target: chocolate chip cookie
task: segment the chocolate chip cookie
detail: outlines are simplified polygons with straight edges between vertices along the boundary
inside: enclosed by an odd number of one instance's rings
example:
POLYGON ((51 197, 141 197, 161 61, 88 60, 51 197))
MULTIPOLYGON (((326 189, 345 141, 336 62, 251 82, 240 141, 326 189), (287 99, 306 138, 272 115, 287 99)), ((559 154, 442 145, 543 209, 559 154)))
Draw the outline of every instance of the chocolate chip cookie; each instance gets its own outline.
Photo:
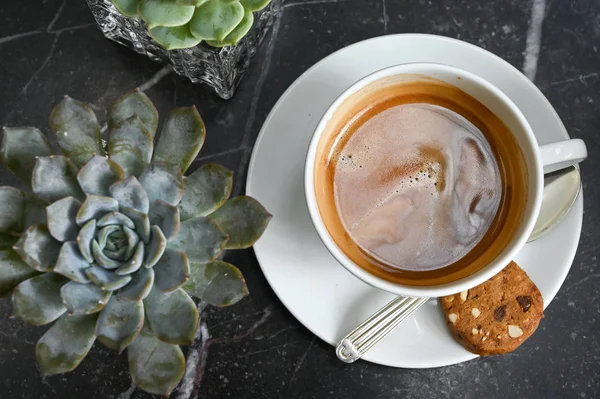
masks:
POLYGON ((469 351, 483 356, 508 353, 514 350, 533 334, 543 316, 543 301, 540 291, 521 268, 512 261, 506 268, 486 282, 469 290, 453 295, 440 298, 440 303, 444 312, 448 326, 454 338, 469 351))

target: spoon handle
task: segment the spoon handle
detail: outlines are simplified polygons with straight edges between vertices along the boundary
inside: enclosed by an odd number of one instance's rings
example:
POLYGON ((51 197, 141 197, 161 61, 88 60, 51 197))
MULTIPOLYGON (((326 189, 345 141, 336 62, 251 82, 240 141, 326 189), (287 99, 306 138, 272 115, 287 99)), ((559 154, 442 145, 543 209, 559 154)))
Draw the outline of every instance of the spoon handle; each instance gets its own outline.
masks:
POLYGON ((342 339, 338 344, 336 348, 336 353, 339 359, 346 363, 352 363, 360 358, 392 331, 402 322, 427 302, 430 298, 417 298, 398 296, 362 323, 342 339))

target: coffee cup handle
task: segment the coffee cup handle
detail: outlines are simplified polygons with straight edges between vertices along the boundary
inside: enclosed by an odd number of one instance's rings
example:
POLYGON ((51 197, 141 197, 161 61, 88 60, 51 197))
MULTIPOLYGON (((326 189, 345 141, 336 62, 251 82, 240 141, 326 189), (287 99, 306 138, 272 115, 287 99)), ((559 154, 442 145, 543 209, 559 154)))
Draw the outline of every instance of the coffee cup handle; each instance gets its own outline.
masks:
POLYGON ((542 161, 544 174, 550 173, 579 163, 587 157, 587 149, 585 143, 580 139, 570 139, 540 146, 540 150, 542 161))

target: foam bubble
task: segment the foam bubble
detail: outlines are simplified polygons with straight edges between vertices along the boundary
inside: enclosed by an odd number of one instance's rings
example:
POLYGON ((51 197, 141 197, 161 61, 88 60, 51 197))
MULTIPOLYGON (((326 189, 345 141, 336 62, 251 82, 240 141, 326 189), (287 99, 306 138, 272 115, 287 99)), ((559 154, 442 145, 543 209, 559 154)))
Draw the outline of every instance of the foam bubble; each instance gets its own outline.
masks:
POLYGON ((337 209, 344 225, 355 242, 374 257, 394 267, 412 270, 430 270, 446 266, 465 256, 483 237, 498 209, 502 192, 499 170, 491 150, 481 131, 460 115, 443 107, 427 104, 407 104, 390 108, 376 115, 356 130, 339 153, 334 179, 334 190, 337 209))

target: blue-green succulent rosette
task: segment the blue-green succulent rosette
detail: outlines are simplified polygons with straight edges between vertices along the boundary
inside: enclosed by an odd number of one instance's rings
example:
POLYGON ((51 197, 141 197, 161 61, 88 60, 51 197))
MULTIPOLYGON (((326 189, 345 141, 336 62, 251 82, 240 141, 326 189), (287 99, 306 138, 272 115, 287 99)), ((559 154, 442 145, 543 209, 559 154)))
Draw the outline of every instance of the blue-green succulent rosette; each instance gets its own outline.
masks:
POLYGON ((254 22, 254 12, 263 10, 272 0, 111 0, 116 9, 125 16, 135 18, 141 18, 145 23, 152 38, 165 49, 172 50, 194 47, 204 41, 209 45, 214 47, 235 46, 250 30, 254 22))
POLYGON ((159 120, 157 110, 147 96, 139 91, 132 91, 117 99, 108 110, 108 141, 104 148, 98 121, 90 106, 66 96, 51 112, 50 126, 62 155, 53 154, 48 138, 36 127, 4 127, 0 150, 0 159, 5 167, 32 188, 32 194, 13 187, 0 186, 0 296, 11 295, 14 316, 33 325, 53 324, 36 345, 37 364, 45 375, 64 373, 77 368, 96 340, 119 353, 127 349, 130 373, 135 384, 150 393, 169 395, 183 377, 186 360, 179 346, 192 344, 198 328, 199 315, 191 294, 212 306, 229 306, 249 294, 243 276, 236 267, 219 259, 223 250, 248 248, 261 236, 272 216, 255 200, 245 196, 230 199, 233 173, 217 164, 205 164, 185 178, 184 174, 200 150, 205 138, 205 126, 195 107, 173 109, 165 119, 158 144, 153 143, 159 120))

